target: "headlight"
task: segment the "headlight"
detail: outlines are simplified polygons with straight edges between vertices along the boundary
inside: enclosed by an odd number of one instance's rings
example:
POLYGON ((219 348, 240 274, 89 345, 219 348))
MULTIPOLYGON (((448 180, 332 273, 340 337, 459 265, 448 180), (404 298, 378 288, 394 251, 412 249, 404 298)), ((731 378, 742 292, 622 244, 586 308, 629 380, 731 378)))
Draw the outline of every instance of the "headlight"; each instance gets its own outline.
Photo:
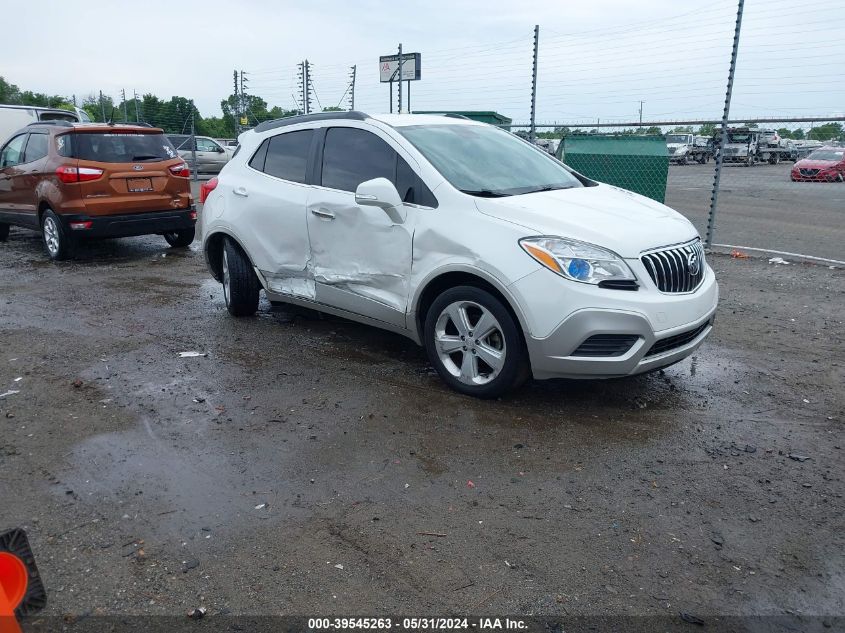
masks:
POLYGON ((522 249, 539 263, 553 272, 571 280, 594 285, 606 280, 636 280, 635 276, 623 259, 611 251, 592 244, 556 237, 533 237, 520 239, 522 249))

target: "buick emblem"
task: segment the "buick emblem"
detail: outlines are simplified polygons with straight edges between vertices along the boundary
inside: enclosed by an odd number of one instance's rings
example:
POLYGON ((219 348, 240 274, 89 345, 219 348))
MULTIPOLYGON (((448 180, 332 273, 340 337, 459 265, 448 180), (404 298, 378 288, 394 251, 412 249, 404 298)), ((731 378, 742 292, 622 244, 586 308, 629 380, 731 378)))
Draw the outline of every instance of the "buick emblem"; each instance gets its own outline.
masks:
POLYGON ((137 171, 139 171, 143 170, 143 166, 141 165, 133 165, 133 169, 137 171))
POLYGON ((691 275, 698 275, 700 271, 700 263, 698 255, 694 252, 687 254, 687 262, 689 271, 691 275))

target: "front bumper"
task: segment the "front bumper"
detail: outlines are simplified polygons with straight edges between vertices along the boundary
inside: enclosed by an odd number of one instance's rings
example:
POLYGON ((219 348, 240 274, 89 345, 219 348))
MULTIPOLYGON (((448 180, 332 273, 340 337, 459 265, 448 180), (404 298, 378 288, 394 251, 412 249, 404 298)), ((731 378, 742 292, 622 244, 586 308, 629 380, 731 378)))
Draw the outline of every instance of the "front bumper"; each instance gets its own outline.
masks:
POLYGON ((60 217, 66 231, 74 237, 95 238, 125 237, 165 233, 194 228, 196 221, 196 209, 194 205, 187 209, 167 210, 133 214, 97 216, 91 216, 83 214, 61 214, 60 217))
POLYGON ((804 175, 800 173, 791 172, 791 180, 797 182, 833 182, 837 179, 838 173, 832 173, 809 175, 804 175))
POLYGON ((674 364, 693 353, 712 331, 718 297, 718 287, 712 270, 708 267, 704 280, 695 292, 684 294, 661 294, 648 277, 635 270, 641 286, 637 292, 604 289, 568 282, 548 271, 539 271, 513 284, 511 289, 523 309, 529 330, 525 337, 534 377, 538 379, 555 378, 607 378, 634 375, 674 364), (602 335, 629 335, 634 342, 622 354, 609 356, 578 355, 580 346, 592 337, 602 335), (572 310, 554 326, 549 327, 548 315, 555 312, 560 315, 560 306, 567 306, 572 310), (525 305, 532 305, 533 311, 525 312, 525 305))

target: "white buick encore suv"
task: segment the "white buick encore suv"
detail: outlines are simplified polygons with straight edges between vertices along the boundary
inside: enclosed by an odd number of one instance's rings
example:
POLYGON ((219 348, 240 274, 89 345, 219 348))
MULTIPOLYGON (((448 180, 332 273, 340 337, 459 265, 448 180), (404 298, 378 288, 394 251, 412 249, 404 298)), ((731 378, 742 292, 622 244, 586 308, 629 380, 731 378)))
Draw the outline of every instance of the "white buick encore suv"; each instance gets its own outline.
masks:
POLYGON ((207 197, 201 219, 204 252, 212 275, 222 283, 227 310, 236 317, 255 314, 261 289, 270 301, 298 304, 403 334, 424 346, 438 374, 454 389, 473 396, 494 398, 530 377, 602 378, 632 375, 665 367, 690 355, 711 332, 719 289, 693 224, 672 209, 632 192, 592 181, 509 132, 463 118, 432 115, 370 115, 354 112, 307 115, 266 122, 239 136, 239 149, 217 179, 204 186, 207 197))

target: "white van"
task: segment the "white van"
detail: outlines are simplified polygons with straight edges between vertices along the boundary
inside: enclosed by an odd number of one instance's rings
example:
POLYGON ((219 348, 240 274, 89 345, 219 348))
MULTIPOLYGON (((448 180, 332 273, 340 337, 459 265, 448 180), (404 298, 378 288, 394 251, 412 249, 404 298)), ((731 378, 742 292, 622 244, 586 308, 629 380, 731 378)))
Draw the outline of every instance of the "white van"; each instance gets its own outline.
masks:
POLYGON ((87 116, 82 117, 78 108, 76 112, 66 110, 33 106, 0 104, 0 146, 8 139, 13 133, 31 123, 44 121, 59 120, 74 122, 86 122, 87 116))

